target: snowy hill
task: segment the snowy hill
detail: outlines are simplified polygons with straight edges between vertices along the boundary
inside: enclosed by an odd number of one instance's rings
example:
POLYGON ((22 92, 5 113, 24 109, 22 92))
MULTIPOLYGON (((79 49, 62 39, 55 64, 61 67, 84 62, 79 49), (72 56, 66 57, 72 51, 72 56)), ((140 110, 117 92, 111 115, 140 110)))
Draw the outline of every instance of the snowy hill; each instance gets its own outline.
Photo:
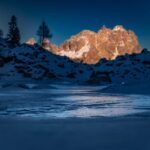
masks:
POLYGON ((56 55, 44 49, 37 45, 32 45, 23 44, 18 47, 13 49, 3 48, 0 51, 0 80, 4 81, 14 80, 12 81, 21 80, 57 80, 81 82, 94 83, 98 84, 103 83, 129 82, 134 81, 141 80, 146 79, 144 80, 149 80, 150 68, 150 51, 145 50, 140 54, 136 54, 121 56, 118 57, 114 60, 108 61, 103 59, 98 63, 94 65, 89 65, 80 63, 76 63, 70 60, 66 57, 56 55))
POLYGON ((149 72, 150 74, 150 52, 145 49, 139 54, 134 54, 130 55, 126 54, 127 55, 117 57, 115 60, 111 61, 100 61, 96 66, 97 71, 103 71, 108 73, 110 77, 112 82, 116 83, 117 82, 132 82, 136 81, 140 82, 141 81, 145 81, 150 79, 149 72))
POLYGON ((87 74, 87 70, 85 75, 83 72, 83 76, 79 76, 77 72, 78 72, 77 69, 81 68, 85 70, 86 67, 87 69, 86 65, 80 64, 76 64, 69 60, 68 58, 55 55, 42 48, 37 45, 31 46, 24 44, 14 49, 5 49, 0 51, 0 77, 1 79, 5 78, 5 80, 14 79, 30 78, 33 79, 37 80, 44 79, 69 78, 67 79, 75 78, 81 80, 86 80, 88 79, 87 74))
POLYGON ((2 38, 0 38, 0 50, 5 49, 3 48, 7 48, 8 44, 6 40, 2 38))

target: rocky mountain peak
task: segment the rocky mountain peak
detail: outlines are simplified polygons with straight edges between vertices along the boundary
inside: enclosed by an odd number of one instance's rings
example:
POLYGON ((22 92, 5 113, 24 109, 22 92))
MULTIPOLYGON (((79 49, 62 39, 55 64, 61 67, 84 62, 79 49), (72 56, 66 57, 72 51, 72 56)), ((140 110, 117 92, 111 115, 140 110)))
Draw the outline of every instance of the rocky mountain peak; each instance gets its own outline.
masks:
POLYGON ((121 25, 118 25, 114 27, 113 30, 114 31, 122 31, 122 32, 127 30, 121 25))
POLYGON ((135 53, 140 53, 142 49, 139 44, 138 39, 134 32, 132 31, 127 31, 123 26, 119 25, 117 26, 116 26, 112 29, 110 29, 105 26, 102 27, 97 33, 89 30, 85 30, 74 36, 73 36, 68 40, 63 43, 59 48, 60 49, 58 55, 65 56, 66 56, 75 61, 77 60, 88 64, 93 64, 97 63, 100 59, 105 58, 108 60, 110 60, 114 59, 118 56, 135 53))
POLYGON ((26 43, 26 44, 31 45, 35 45, 37 43, 35 39, 34 38, 30 38, 26 43))
MULTIPOLYGON (((58 46, 55 45, 51 43, 48 39, 44 39, 43 43, 42 44, 43 48, 44 48, 53 53, 61 56, 65 56, 71 59, 71 60, 80 62, 88 64, 95 64, 101 60, 103 58, 107 59, 108 60, 112 60, 119 56, 127 54, 140 53, 142 50, 138 41, 138 39, 134 32, 126 30, 123 26, 119 25, 118 25, 111 29, 104 26, 97 32, 95 32, 88 30, 84 30, 79 33, 78 34, 73 36, 69 39, 65 41, 62 45, 58 46)), ((36 42, 32 37, 27 43, 27 44, 34 45, 36 42)))
POLYGON ((57 53, 59 50, 58 46, 54 45, 51 41, 46 38, 45 38, 42 43, 42 47, 45 49, 46 49, 51 52, 53 53, 57 53))
POLYGON ((105 25, 103 26, 102 27, 98 32, 99 33, 103 32, 106 33, 111 31, 111 29, 107 28, 105 25))

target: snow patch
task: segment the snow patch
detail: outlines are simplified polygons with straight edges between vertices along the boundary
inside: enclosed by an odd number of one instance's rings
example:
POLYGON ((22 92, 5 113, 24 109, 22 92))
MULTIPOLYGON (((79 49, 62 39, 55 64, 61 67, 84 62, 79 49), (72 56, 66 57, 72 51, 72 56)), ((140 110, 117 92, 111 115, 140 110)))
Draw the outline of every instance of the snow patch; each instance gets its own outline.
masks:
MULTIPOLYGON (((85 44, 80 50, 76 51, 75 50, 73 51, 65 51, 63 50, 59 52, 59 55, 64 56, 66 56, 73 59, 80 58, 86 53, 88 53, 90 49, 90 45, 88 40, 86 38, 85 43, 85 44)), ((83 39, 85 39, 85 37, 80 37, 83 39)))
POLYGON ((119 54, 118 52, 118 48, 116 47, 114 54, 114 58, 113 56, 112 60, 116 58, 119 54))
POLYGON ((118 25, 114 27, 113 31, 125 31, 124 27, 120 25, 118 25))

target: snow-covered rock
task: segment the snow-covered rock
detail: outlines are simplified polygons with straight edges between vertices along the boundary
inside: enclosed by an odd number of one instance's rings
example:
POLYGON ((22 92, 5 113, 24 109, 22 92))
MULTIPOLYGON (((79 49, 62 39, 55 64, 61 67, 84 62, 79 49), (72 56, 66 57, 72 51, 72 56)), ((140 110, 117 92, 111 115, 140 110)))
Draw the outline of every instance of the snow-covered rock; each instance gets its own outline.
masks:
POLYGON ((26 44, 31 45, 35 45, 37 43, 35 39, 34 38, 30 38, 26 43, 26 44))
POLYGON ((37 80, 63 78, 63 79, 78 80, 78 79, 82 81, 88 80, 89 75, 90 71, 88 71, 87 66, 83 64, 77 64, 73 62, 66 57, 59 56, 52 53, 44 49, 37 45, 32 46, 30 45, 25 44, 13 49, 5 49, 0 51, 0 79, 22 79, 27 78, 37 80), (83 71, 82 73, 82 69, 86 71, 85 72, 83 71), (78 75, 81 74, 80 76, 78 75))
MULTIPOLYGON (((144 49, 141 53, 137 54, 136 53, 131 55, 127 54, 123 56, 118 56, 116 59, 112 60, 101 59, 97 64, 91 65, 86 64, 79 62, 75 62, 71 60, 67 57, 54 54, 49 50, 44 49, 36 44, 34 45, 23 44, 15 48, 11 49, 4 47, 0 50, 0 81, 6 81, 10 80, 12 81, 21 80, 25 81, 26 80, 41 80, 39 81, 48 80, 58 80, 80 82, 84 82, 97 84, 106 83, 124 83, 136 81, 149 80, 150 78, 150 52, 144 49)), ((76 52, 80 58, 81 54, 88 51, 88 47, 83 46, 80 50, 83 50, 76 52)), ((84 32, 81 39, 84 39, 84 32)), ((117 48, 116 50, 115 56, 117 56, 117 48)), ((94 33, 90 33, 91 35, 94 33)), ((94 54, 93 57, 94 60, 94 54)))

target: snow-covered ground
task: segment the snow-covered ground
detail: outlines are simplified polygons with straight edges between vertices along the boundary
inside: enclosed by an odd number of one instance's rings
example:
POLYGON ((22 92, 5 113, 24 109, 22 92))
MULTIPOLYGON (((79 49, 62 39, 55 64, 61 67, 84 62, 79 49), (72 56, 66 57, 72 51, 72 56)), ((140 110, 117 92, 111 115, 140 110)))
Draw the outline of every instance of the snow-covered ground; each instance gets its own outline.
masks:
POLYGON ((150 118, 125 117, 123 118, 112 118, 104 119, 106 118, 96 119, 78 119, 48 120, 24 120, 0 119, 0 149, 3 150, 63 150, 150 150, 150 118))
MULTIPOLYGON (((126 83, 133 82, 138 82, 143 80, 150 80, 150 52, 144 49, 141 54, 136 54, 121 56, 117 57, 115 60, 109 61, 104 59, 100 60, 97 64, 93 65, 89 65, 77 62, 73 62, 68 58, 63 56, 55 55, 49 51, 42 48, 38 45, 32 45, 23 44, 13 49, 9 49, 5 44, 3 39, 0 43, 2 47, 0 47, 0 81, 15 81, 20 80, 18 81, 36 80, 41 81, 46 80, 50 81, 57 80, 68 81, 81 82, 93 84, 114 83, 120 83, 124 82, 126 83)), ((84 47, 81 53, 73 55, 81 55, 89 48, 84 47)))
POLYGON ((41 118, 59 118, 80 117, 84 118, 95 117, 108 117, 121 116, 145 112, 149 111, 150 105, 149 98, 150 100, 150 52, 146 50, 139 54, 120 56, 115 60, 109 61, 103 59, 98 63, 94 65, 88 65, 80 63, 71 62, 67 57, 57 56, 47 51, 37 45, 31 46, 24 44, 14 49, 3 48, 0 52, 0 116, 7 117, 7 116, 41 118), (105 85, 105 88, 101 85, 105 85), (61 82, 66 81, 68 82, 61 82))
POLYGON ((147 50, 138 55, 128 55, 119 57, 115 60, 111 61, 102 60, 97 65, 88 65, 71 62, 68 58, 54 55, 38 47, 34 47, 26 45, 21 45, 21 47, 12 50, 8 49, 1 51, 0 64, 0 150, 59 150, 119 150, 150 150, 150 142, 149 138, 150 134, 150 90, 150 54, 147 50))
POLYGON ((150 138, 149 140, 150 132, 150 96, 148 91, 144 93, 139 93, 140 90, 148 88, 148 84, 141 84, 141 87, 133 85, 128 85, 124 84, 120 85, 100 86, 80 85, 64 82, 38 84, 33 82, 25 83, 21 82, 17 83, 10 83, 12 84, 0 83, 0 150, 51 150, 49 149, 58 150, 95 150, 99 149, 106 150, 150 150, 150 138), (115 86, 115 90, 111 88, 115 86))
POLYGON ((119 84, 112 84, 101 90, 99 91, 104 93, 121 94, 128 94, 133 95, 131 94, 144 95, 142 96, 146 95, 150 95, 150 81, 148 80, 143 79, 142 81, 134 82, 128 82, 130 83, 123 82, 119 84))

